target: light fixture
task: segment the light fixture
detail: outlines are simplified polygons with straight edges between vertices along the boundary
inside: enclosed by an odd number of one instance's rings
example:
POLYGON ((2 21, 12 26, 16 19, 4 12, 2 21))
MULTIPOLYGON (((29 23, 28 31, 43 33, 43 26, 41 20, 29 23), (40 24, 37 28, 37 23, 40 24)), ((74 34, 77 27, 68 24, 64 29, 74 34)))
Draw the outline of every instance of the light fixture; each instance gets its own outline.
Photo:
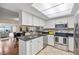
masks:
POLYGON ((63 4, 61 5, 60 5, 56 7, 52 8, 42 12, 43 14, 48 15, 46 14, 51 14, 64 11, 70 9, 72 9, 73 4, 63 4))
POLYGON ((31 5, 33 6, 33 7, 40 11, 43 11, 55 6, 61 3, 35 3, 31 5))
POLYGON ((46 16, 50 18, 58 17, 68 15, 72 14, 70 13, 71 11, 71 9, 61 12, 56 13, 47 15, 46 16))
POLYGON ((69 14, 71 14, 72 8, 74 4, 72 3, 49 3, 51 4, 43 3, 35 3, 31 5, 45 15, 50 18, 55 17, 61 16, 69 14))

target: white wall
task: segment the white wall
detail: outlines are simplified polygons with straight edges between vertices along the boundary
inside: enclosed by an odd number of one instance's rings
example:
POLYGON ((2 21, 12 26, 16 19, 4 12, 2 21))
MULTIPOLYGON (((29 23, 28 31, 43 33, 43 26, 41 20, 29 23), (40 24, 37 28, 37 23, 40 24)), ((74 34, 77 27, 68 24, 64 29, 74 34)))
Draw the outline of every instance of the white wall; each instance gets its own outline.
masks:
POLYGON ((11 19, 0 19, 0 23, 4 23, 13 24, 18 24, 18 21, 11 19))

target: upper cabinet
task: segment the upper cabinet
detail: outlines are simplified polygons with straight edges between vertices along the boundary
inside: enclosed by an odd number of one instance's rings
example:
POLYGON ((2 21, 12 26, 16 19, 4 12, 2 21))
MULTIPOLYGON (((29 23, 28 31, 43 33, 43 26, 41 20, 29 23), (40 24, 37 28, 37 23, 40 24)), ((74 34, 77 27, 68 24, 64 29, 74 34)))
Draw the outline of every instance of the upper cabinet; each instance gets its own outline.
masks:
POLYGON ((43 27, 45 26, 45 20, 41 19, 39 19, 39 25, 43 27))
POLYGON ((45 21, 44 20, 37 17, 25 12, 21 12, 20 19, 20 23, 23 25, 27 25, 38 26, 42 26, 42 28, 45 24, 45 21))
POLYGON ((55 24, 67 24, 68 23, 68 19, 67 21, 68 17, 62 17, 64 18, 59 18, 54 20, 53 22, 55 22, 55 24))
POLYGON ((55 24, 54 20, 52 21, 51 19, 50 21, 46 21, 45 24, 44 28, 55 28, 55 24))
POLYGON ((33 26, 40 26, 44 27, 45 23, 44 20, 37 17, 33 16, 33 26))
POLYGON ((56 19, 50 20, 45 22, 45 28, 55 28, 55 24, 68 24, 68 28, 74 28, 74 19, 71 15, 70 17, 65 17, 56 19))
POLYGON ((73 17, 70 17, 68 20, 68 28, 74 28, 74 24, 75 20, 73 17))
POLYGON ((25 12, 20 13, 22 14, 22 18, 21 16, 22 21, 22 25, 32 25, 32 15, 25 12))
POLYGON ((33 16, 33 26, 40 26, 39 19, 40 18, 36 18, 38 17, 33 16))

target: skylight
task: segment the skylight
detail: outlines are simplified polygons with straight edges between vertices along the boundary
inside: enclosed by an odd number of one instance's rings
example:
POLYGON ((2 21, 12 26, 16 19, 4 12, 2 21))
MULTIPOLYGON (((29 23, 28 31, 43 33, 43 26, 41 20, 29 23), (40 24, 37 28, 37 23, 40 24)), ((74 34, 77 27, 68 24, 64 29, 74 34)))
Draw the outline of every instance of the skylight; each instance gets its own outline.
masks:
POLYGON ((48 4, 44 3, 35 3, 31 5, 45 15, 50 18, 54 17, 58 16, 56 17, 66 15, 71 13, 73 5, 73 3, 52 3, 48 4))
POLYGON ((32 6, 40 11, 42 11, 50 8, 55 6, 59 4, 60 3, 49 3, 51 4, 45 3, 36 3, 32 4, 32 6))

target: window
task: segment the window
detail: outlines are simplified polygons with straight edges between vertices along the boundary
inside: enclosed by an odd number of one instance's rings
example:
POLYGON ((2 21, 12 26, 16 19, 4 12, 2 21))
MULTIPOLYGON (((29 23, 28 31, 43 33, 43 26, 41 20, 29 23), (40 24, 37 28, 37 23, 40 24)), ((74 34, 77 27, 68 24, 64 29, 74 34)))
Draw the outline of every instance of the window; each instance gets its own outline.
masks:
POLYGON ((57 17, 65 15, 70 15, 74 4, 72 3, 35 3, 31 5, 33 6, 31 7, 33 7, 45 15, 49 18, 57 17))
POLYGON ((0 24, 0 37, 5 37, 9 36, 9 33, 12 32, 12 26, 9 24, 0 24))

